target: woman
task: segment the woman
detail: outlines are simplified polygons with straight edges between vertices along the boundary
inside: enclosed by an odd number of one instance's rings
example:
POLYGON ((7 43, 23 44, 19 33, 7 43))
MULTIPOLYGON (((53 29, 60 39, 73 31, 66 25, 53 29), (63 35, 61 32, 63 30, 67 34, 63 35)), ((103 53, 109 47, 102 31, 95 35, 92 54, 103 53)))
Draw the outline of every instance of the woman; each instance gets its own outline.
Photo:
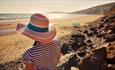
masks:
POLYGON ((30 19, 30 20, 29 24, 25 25, 21 23, 20 22, 17 26, 17 32, 22 33, 22 34, 31 38, 34 40, 35 40, 35 42, 32 48, 30 48, 24 52, 23 56, 24 62, 26 66, 26 68, 24 69, 29 70, 56 70, 56 66, 59 61, 60 57, 60 48, 61 44, 60 40, 56 37, 56 31, 55 27, 51 24, 49 24, 49 20, 44 16, 41 14, 33 14, 30 19))

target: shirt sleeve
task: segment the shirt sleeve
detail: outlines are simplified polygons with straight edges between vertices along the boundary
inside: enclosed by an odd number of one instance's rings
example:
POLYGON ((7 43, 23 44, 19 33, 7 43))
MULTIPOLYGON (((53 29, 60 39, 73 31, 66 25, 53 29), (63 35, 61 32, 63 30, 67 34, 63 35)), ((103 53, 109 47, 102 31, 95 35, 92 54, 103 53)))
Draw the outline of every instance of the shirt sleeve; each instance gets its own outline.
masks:
POLYGON ((29 62, 27 63, 32 63, 32 55, 30 51, 30 49, 26 50, 22 56, 24 61, 29 62))

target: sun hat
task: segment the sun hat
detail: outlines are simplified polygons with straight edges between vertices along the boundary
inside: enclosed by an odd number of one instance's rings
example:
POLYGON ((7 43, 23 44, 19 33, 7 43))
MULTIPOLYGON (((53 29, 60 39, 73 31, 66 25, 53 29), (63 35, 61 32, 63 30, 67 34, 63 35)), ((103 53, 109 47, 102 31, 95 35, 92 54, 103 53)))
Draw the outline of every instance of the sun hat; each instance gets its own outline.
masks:
POLYGON ((52 41, 56 35, 56 29, 53 24, 49 24, 49 22, 48 18, 41 14, 37 13, 38 14, 33 14, 30 18, 30 22, 26 25, 27 24, 20 23, 18 24, 16 29, 17 31, 18 32, 24 35, 29 37, 34 40, 42 43, 48 43, 52 41))

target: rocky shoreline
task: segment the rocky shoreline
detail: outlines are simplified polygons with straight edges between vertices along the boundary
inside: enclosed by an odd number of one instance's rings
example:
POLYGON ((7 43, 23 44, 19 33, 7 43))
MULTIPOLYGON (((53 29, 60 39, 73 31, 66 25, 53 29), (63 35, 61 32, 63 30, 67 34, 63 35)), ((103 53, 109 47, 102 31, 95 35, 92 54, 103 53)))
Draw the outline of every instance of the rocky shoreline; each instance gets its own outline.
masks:
MULTIPOLYGON (((70 70, 72 66, 78 68, 78 70, 115 70, 115 14, 114 12, 106 15, 96 21, 92 22, 90 25, 81 27, 79 28, 74 26, 74 29, 72 35, 68 36, 69 39, 64 43, 61 49, 61 53, 63 54, 59 63, 57 66, 57 70, 70 70)), ((24 70, 24 65, 21 58, 18 59, 14 61, 9 62, 2 64, 0 64, 0 70, 24 70)))
POLYGON ((115 70, 115 54, 114 56, 115 52, 115 13, 111 13, 111 15, 109 12, 109 15, 106 15, 91 24, 87 26, 81 27, 79 30, 78 28, 73 31, 73 35, 70 36, 70 39, 68 39, 68 42, 64 43, 62 47, 61 51, 63 55, 62 61, 58 64, 58 70, 70 70, 72 66, 76 67, 80 70, 115 70))

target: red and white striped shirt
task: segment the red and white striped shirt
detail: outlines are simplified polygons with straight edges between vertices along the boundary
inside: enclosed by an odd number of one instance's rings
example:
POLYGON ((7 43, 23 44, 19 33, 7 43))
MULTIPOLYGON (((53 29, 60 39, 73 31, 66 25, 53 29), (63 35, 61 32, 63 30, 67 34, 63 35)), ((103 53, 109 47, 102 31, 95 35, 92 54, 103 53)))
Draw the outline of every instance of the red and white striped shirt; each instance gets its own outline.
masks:
POLYGON ((24 52, 23 57, 24 61, 26 61, 30 63, 33 63, 34 65, 34 69, 37 70, 56 70, 56 66, 58 63, 60 57, 60 53, 61 41, 57 38, 56 37, 53 41, 47 44, 38 44, 35 46, 34 46, 31 48, 25 51, 25 54, 24 52))

